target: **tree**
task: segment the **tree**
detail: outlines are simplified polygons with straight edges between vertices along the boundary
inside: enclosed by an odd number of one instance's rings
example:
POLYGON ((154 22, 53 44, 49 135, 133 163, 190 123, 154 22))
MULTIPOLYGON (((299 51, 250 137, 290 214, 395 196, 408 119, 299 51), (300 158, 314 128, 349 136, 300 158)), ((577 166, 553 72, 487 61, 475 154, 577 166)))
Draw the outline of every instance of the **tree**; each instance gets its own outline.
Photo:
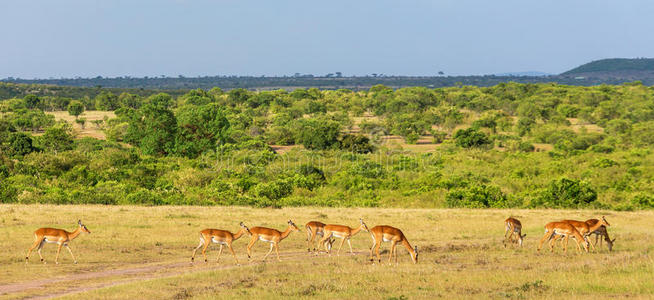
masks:
POLYGON ((300 121, 300 128, 297 133, 296 142, 303 144, 305 148, 313 150, 323 150, 331 148, 335 145, 338 145, 338 138, 340 135, 340 130, 341 126, 338 122, 322 118, 320 119, 308 119, 300 121))
POLYGON ((178 130, 175 145, 176 153, 188 157, 195 158, 203 152, 211 150, 215 150, 218 145, 225 143, 230 125, 223 110, 218 104, 212 103, 202 106, 189 105, 181 107, 177 114, 177 120, 178 130))
POLYGON ((140 108, 143 102, 143 100, 141 96, 124 92, 118 97, 119 106, 123 107, 135 109, 136 109, 140 108))
POLYGON ((142 149, 145 154, 154 155, 165 155, 173 152, 175 147, 175 140, 177 129, 177 121, 172 111, 168 107, 173 99, 169 95, 162 93, 148 98, 148 103, 146 104, 137 111, 131 110, 126 111, 125 116, 128 120, 129 125, 125 137, 125 141, 142 149))
POLYGON ((85 108, 83 104, 79 101, 73 100, 75 101, 71 101, 67 108, 68 113, 73 116, 77 119, 79 115, 83 113, 85 108))
POLYGON ((9 142, 9 149, 11 154, 15 156, 22 156, 31 153, 34 149, 31 136, 25 133, 21 132, 15 132, 10 135, 8 142, 9 142))
POLYGON ((548 208, 578 208, 583 207, 597 200, 597 192, 592 188, 590 184, 584 181, 565 178, 559 178, 561 179, 551 181, 549 186, 545 189, 541 191, 541 195, 532 203, 532 206, 540 206, 548 208))
POLYGON ((27 108, 32 109, 37 108, 40 102, 40 99, 36 96, 32 94, 27 94, 23 99, 27 108))
POLYGON ((73 149, 73 139, 72 128, 70 124, 65 122, 64 122, 53 125, 55 126, 47 128, 42 138, 43 147, 54 152, 69 150, 73 149))
POLYGON ((490 141, 486 134, 473 128, 458 130, 454 135, 455 142, 457 146, 464 147, 464 148, 479 147, 490 143, 490 141))
POLYGON ((83 130, 85 127, 86 122, 86 118, 78 118, 80 119, 76 119, 75 122, 80 125, 80 126, 83 130))
POLYGON ((359 135, 347 134, 342 138, 341 145, 341 149, 349 151, 356 153, 362 153, 360 154, 370 153, 374 151, 374 146, 370 143, 370 139, 363 135, 359 135))
POLYGON ((213 102, 212 96, 206 91, 202 89, 194 89, 196 90, 191 90, 187 93, 185 95, 181 96, 178 103, 183 104, 204 105, 213 102))
POLYGON ((118 109, 120 106, 118 97, 114 94, 110 92, 106 91, 103 91, 95 97, 96 109, 100 110, 111 111, 118 109))

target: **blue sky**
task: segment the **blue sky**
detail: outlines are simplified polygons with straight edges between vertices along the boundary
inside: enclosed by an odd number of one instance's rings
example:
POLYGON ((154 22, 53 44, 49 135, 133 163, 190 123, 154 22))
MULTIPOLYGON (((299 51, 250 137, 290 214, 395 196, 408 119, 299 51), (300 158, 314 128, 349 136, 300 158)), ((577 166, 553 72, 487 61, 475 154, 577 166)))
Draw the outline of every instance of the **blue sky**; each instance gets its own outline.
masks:
POLYGON ((594 59, 621 57, 654 57, 654 1, 556 0, 537 1, 471 0, 397 1, 378 0, 332 1, 162 0, 145 1, 113 0, 98 1, 84 0, 0 0, 0 78, 13 77, 25 78, 119 76, 291 75, 295 73, 322 75, 339 71, 346 75, 386 74, 391 75, 435 75, 440 70, 449 75, 471 75, 526 71, 558 73, 594 59))

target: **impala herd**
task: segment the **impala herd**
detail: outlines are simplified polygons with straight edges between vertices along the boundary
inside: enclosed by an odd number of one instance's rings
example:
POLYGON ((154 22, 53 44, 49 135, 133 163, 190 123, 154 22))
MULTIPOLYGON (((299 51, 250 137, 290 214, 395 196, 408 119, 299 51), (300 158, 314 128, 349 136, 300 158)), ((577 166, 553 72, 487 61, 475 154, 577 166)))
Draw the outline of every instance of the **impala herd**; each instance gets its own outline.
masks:
MULTIPOLYGON (((325 252, 331 254, 332 246, 336 239, 342 239, 337 251, 338 255, 346 240, 351 254, 355 254, 351 245, 350 239, 362 230, 370 233, 373 243, 370 249, 370 261, 374 261, 376 256, 377 261, 381 263, 380 248, 382 242, 391 242, 391 247, 388 262, 392 262, 393 256, 397 264, 397 254, 396 247, 398 243, 406 248, 414 264, 418 262, 418 246, 412 247, 401 230, 392 226, 382 225, 368 228, 363 219, 359 219, 360 225, 355 228, 343 225, 327 224, 316 221, 307 222, 305 226, 307 233, 307 250, 316 254, 320 253, 321 246, 325 248, 325 252), (317 242, 317 249, 313 244, 317 242)), ((265 260, 275 250, 278 262, 280 260, 278 244, 293 232, 301 230, 289 219, 287 229, 282 232, 273 228, 261 227, 248 228, 243 222, 239 224, 241 228, 237 233, 219 229, 205 229, 200 232, 200 243, 193 251, 191 262, 194 261, 197 250, 201 248, 204 261, 208 262, 206 252, 211 243, 220 244, 218 262, 225 246, 230 250, 237 265, 239 263, 232 245, 234 241, 247 234, 251 236, 247 249, 248 261, 252 258, 252 247, 259 240, 270 244, 270 250, 261 260, 265 260)), ((540 252, 544 242, 549 242, 550 249, 553 253, 556 240, 560 238, 564 252, 567 253, 567 245, 570 237, 574 238, 579 252, 582 246, 587 253, 590 246, 594 250, 600 236, 607 242, 607 247, 611 252, 615 239, 610 240, 606 227, 611 226, 604 216, 599 219, 590 219, 585 221, 565 220, 547 223, 545 227, 545 235, 541 238, 537 251, 540 252), (596 235, 594 244, 590 243, 589 238, 592 233, 596 235)), ((90 230, 78 219, 78 228, 72 232, 60 229, 50 228, 39 228, 34 233, 34 243, 29 249, 25 258, 27 264, 32 251, 36 248, 42 263, 46 263, 41 254, 41 249, 45 243, 54 243, 58 245, 55 260, 57 265, 61 248, 65 247, 71 253, 74 263, 78 263, 68 244, 83 232, 90 234, 90 230)), ((509 217, 504 221, 505 231, 503 243, 505 248, 507 243, 517 243, 521 248, 526 234, 522 234, 522 224, 517 218, 509 217)))

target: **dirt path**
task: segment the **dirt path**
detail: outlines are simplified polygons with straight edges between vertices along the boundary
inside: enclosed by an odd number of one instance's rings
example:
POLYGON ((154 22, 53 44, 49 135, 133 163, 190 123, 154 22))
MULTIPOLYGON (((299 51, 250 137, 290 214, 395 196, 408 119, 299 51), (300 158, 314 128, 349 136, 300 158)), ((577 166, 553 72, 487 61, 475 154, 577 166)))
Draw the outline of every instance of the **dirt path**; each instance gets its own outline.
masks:
MULTIPOLYGON (((171 277, 198 272, 227 269, 250 267, 264 263, 260 260, 254 260, 253 262, 240 265, 236 265, 228 260, 223 260, 223 264, 218 265, 214 263, 210 263, 196 262, 194 265, 187 261, 183 262, 177 262, 151 266, 110 270, 78 274, 71 275, 57 278, 39 280, 9 284, 0 286, 0 296, 11 296, 11 294, 20 293, 56 284, 99 279, 117 276, 133 276, 133 278, 123 278, 106 282, 102 282, 79 286, 72 286, 62 291, 57 292, 44 295, 36 295, 25 299, 47 299, 89 291, 114 286, 153 279, 171 277)), ((290 252, 288 253, 279 253, 283 261, 294 261, 315 256, 307 252, 290 252)), ((266 263, 277 263, 272 253, 268 258, 266 263)), ((355 252, 356 255, 367 254, 369 252, 355 252)))

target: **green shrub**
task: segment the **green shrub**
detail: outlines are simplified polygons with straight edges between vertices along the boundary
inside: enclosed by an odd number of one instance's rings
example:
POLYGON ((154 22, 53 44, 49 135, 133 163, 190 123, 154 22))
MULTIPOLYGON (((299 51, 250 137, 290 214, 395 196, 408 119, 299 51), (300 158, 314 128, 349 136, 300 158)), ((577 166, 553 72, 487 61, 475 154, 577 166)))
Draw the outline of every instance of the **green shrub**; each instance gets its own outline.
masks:
POLYGON ((17 202, 17 199, 18 191, 13 185, 9 184, 5 181, 7 179, 2 179, 0 176, 0 180, 3 180, 3 182, 0 186, 0 203, 13 203, 17 202))
POLYGON ((161 196, 154 192, 143 188, 141 188, 127 195, 125 203, 119 203, 122 204, 130 204, 151 205, 163 205, 164 202, 161 196))
POLYGON ((267 199, 275 203, 276 201, 289 195, 293 192, 293 187, 292 183, 288 180, 276 180, 271 182, 265 183, 260 183, 253 187, 252 192, 255 196, 262 198, 262 197, 267 199))
POLYGON ((590 184, 584 181, 574 180, 566 178, 562 178, 557 180, 553 180, 546 189, 542 190, 539 196, 532 202, 532 206, 551 208, 578 208, 585 207, 597 200, 597 192, 592 188, 590 184))
POLYGON ((305 148, 313 150, 324 150, 332 148, 339 145, 338 139, 340 135, 340 130, 341 126, 338 122, 320 118, 322 119, 310 119, 299 121, 299 128, 295 140, 305 146, 305 148))
POLYGON ((644 209, 650 209, 654 208, 654 196, 650 195, 643 194, 639 194, 633 197, 631 202, 634 205, 644 209))
POLYGON ((454 138, 456 145, 462 147, 467 148, 476 147, 480 147, 491 143, 491 142, 486 134, 473 128, 469 128, 467 129, 463 129, 459 130, 454 134, 454 138))
POLYGON ((618 165, 618 163, 613 160, 606 158, 600 158, 596 160, 592 163, 593 168, 594 167, 601 168, 606 168, 618 165))
POLYGON ((508 207, 509 203, 508 203, 506 195, 501 192, 500 188, 496 186, 480 185, 476 185, 465 188, 454 189, 447 193, 446 198, 446 206, 453 208, 503 208, 508 207))
POLYGON ((363 154, 370 153, 374 151, 374 145, 370 144, 370 140, 367 136, 359 135, 347 134, 342 137, 340 147, 341 150, 351 151, 351 152, 363 154))
POLYGON ((534 145, 528 142, 520 142, 518 145, 518 150, 524 152, 533 152, 535 149, 534 145))
POLYGON ((21 157, 34 151, 35 149, 32 144, 32 136, 22 132, 14 132, 9 135, 8 144, 9 142, 9 153, 12 155, 21 157))

